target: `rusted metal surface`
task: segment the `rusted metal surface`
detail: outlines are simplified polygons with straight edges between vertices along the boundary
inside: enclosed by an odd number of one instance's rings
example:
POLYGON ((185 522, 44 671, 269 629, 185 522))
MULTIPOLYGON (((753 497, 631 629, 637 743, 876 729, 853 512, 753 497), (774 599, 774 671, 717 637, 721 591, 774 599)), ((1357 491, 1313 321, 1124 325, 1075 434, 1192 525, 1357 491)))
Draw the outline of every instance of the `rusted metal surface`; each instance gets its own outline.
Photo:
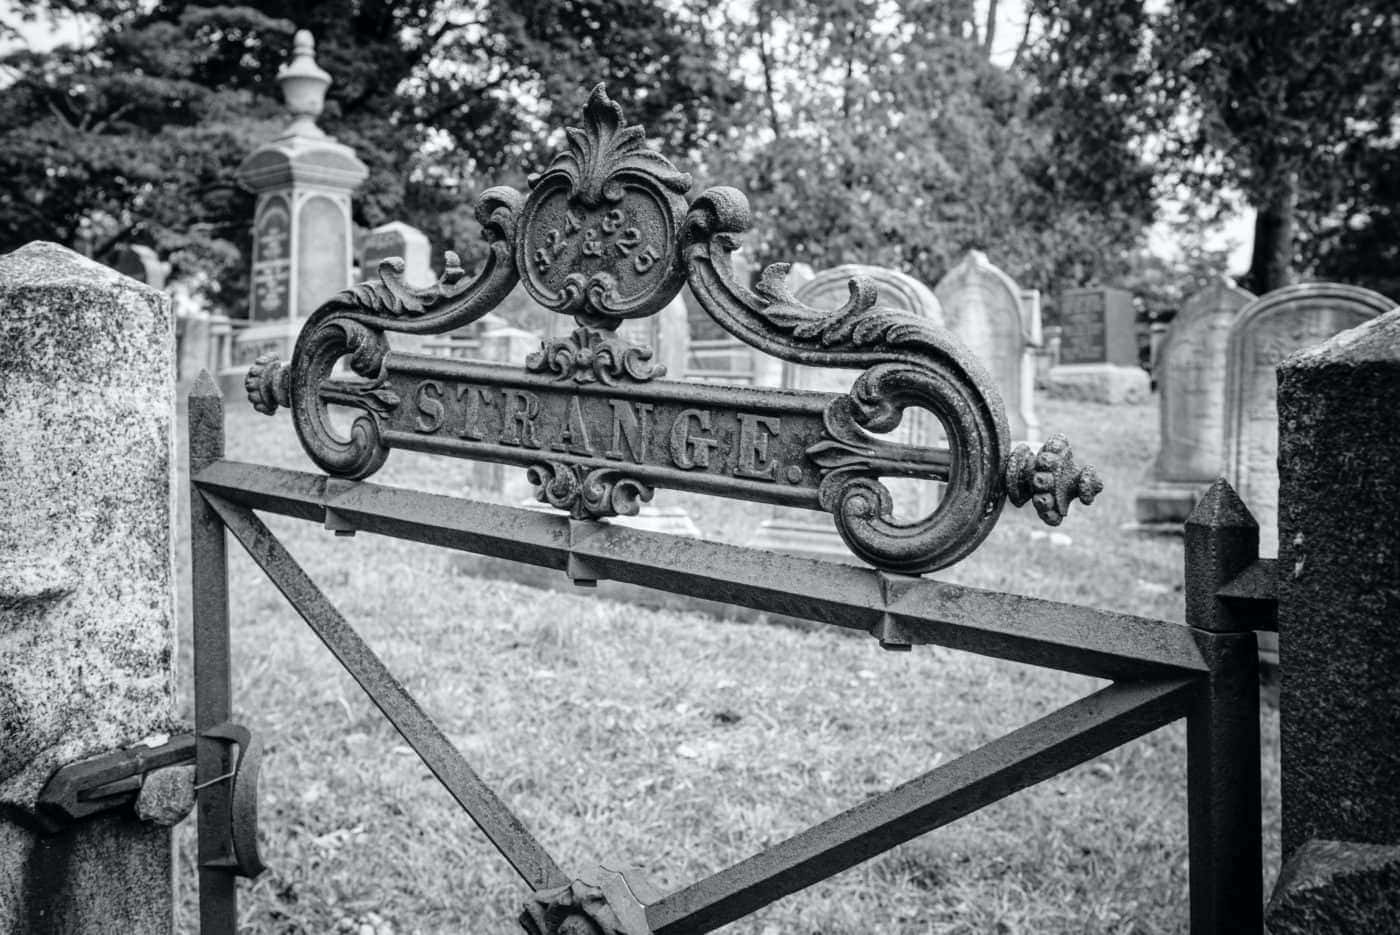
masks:
MULTIPOLYGON (((190 488, 192 618, 194 662, 196 757, 200 932, 204 935, 234 935, 237 921, 236 880, 237 858, 229 832, 233 821, 232 785, 217 780, 234 770, 232 747, 202 733, 228 721, 232 715, 226 550, 224 527, 192 480, 190 488)), ((191 478, 224 455, 223 400, 208 373, 201 373, 188 398, 189 469, 191 478)))
POLYGON ((325 478, 281 469, 223 461, 196 475, 200 489, 248 507, 321 520, 327 507, 360 530, 558 569, 586 569, 588 577, 621 581, 871 632, 884 640, 913 644, 931 644, 1107 678, 1148 678, 1208 671, 1191 631, 1177 624, 1032 598, 883 573, 874 570, 656 533, 514 508, 361 483, 325 497, 325 478))
POLYGON ((1191 697, 1192 679, 1114 685, 1073 703, 777 845, 750 859, 647 906, 647 917, 656 935, 707 932, 882 852, 1134 739, 1182 716, 1191 697))
POLYGON ((384 261, 379 282, 356 286, 324 304, 304 325, 290 363, 261 357, 247 375, 248 397, 260 412, 289 407, 305 450, 327 473, 356 480, 371 476, 395 447, 524 465, 540 499, 581 519, 633 513, 662 486, 827 511, 853 554, 882 570, 915 575, 948 566, 969 554, 991 532, 1010 487, 1015 503, 1031 499, 1046 522, 1059 523, 1072 498, 1089 504, 1101 486, 1091 468, 1077 469, 1062 435, 1039 453, 1018 449, 1013 460, 1003 404, 983 365, 949 332, 924 318, 878 305, 875 286, 863 276, 851 279, 849 303, 832 312, 802 305, 785 286, 786 264, 766 268, 753 290, 736 280, 731 256, 752 224, 746 197, 734 188, 713 187, 687 202, 692 180, 645 144, 641 127, 627 126, 600 84, 588 99, 584 129, 568 129, 568 146, 524 194, 505 187, 487 190, 476 206, 491 252, 485 267, 470 282, 452 255, 440 282, 421 290, 405 285, 400 262, 384 261), (611 333, 623 320, 655 314, 675 297, 684 282, 719 326, 756 349, 796 364, 857 370, 847 395, 757 392, 661 383, 651 352, 611 333), (450 363, 391 352, 386 332, 431 333, 459 327, 488 313, 520 278, 538 303, 581 324, 572 335, 548 341, 517 370, 450 363), (946 482, 942 499, 931 515, 897 522, 885 477, 915 477, 946 482), (884 440, 912 406, 933 412, 949 440, 947 449, 921 449, 884 440), (347 438, 330 428, 328 406, 347 406, 360 412, 347 438), (332 368, 344 357, 358 379, 332 378, 332 368))
POLYGON ((534 889, 562 885, 569 882, 548 853, 472 769, 460 753, 320 591, 265 525, 247 509, 210 495, 208 501, 235 537, 311 628, 519 874, 534 889))

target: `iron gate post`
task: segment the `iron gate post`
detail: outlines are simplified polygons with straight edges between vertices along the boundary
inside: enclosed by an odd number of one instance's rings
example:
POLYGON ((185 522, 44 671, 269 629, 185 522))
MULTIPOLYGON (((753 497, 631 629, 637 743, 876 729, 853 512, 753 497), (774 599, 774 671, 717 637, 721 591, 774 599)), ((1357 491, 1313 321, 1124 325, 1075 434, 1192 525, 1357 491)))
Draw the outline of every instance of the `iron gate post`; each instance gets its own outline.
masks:
POLYGON ((1257 644, 1251 615, 1221 600, 1217 592, 1251 566, 1258 558, 1259 527, 1228 482, 1221 478, 1212 485, 1187 520, 1185 530, 1185 598, 1187 623, 1194 629, 1211 672, 1203 678, 1187 718, 1190 919, 1192 935, 1258 935, 1263 932, 1262 849, 1261 839, 1259 701, 1257 644))
MULTIPOLYGON (((189 493, 191 526, 190 549, 195 698, 199 892, 200 935, 233 935, 236 928, 235 856, 227 832, 232 811, 232 784, 220 779, 232 774, 234 761, 229 744, 205 735, 206 731, 229 720, 231 713, 230 643, 225 530, 222 522, 191 480, 189 493)), ((202 372, 188 395, 188 433, 190 478, 211 463, 223 458, 225 446, 223 398, 208 371, 202 372)))

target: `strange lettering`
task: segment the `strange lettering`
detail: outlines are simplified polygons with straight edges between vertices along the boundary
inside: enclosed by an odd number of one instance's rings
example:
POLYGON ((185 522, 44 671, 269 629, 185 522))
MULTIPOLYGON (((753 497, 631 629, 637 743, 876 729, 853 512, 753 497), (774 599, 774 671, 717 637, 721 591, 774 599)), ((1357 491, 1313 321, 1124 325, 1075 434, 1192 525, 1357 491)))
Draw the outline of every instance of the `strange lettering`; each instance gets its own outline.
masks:
POLYGON ((435 435, 484 446, 539 450, 542 457, 568 456, 676 469, 689 472, 714 472, 753 481, 799 483, 807 475, 795 462, 811 439, 800 434, 815 431, 816 420, 798 419, 785 434, 785 419, 778 414, 667 405, 594 393, 546 393, 520 387, 471 384, 431 379, 417 381, 408 395, 413 404, 404 410, 402 427, 418 435, 435 435))

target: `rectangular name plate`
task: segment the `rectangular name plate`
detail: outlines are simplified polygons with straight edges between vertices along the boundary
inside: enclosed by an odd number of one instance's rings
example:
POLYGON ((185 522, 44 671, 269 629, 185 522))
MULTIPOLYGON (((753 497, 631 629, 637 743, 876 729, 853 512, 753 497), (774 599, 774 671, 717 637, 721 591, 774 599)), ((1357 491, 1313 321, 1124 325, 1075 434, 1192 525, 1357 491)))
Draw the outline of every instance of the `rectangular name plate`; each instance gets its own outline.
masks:
POLYGON ((365 407, 369 396, 377 397, 381 443, 387 447, 530 467, 549 466, 544 481, 557 474, 556 465, 575 470, 580 479, 599 472, 657 486, 815 509, 822 472, 806 452, 825 438, 822 415, 834 395, 810 392, 668 382, 584 382, 524 372, 520 367, 392 352, 385 357, 386 379, 372 389, 364 381, 325 380, 319 394, 326 403, 365 407))

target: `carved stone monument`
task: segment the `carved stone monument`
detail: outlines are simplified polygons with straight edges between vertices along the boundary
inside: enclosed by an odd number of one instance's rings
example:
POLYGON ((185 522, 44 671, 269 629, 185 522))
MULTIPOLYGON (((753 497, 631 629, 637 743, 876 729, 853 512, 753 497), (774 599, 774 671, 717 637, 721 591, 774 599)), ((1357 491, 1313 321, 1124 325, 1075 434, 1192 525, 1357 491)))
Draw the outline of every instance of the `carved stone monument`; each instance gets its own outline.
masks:
POLYGON ((1224 465, 1225 380, 1227 340, 1232 322, 1254 297, 1223 276, 1188 300, 1171 325, 1159 349, 1157 364, 1160 424, 1160 448, 1136 496, 1136 520, 1144 524, 1183 524, 1204 490, 1220 475, 1224 465))
POLYGON ((322 303, 352 283, 353 254, 350 194, 364 181, 369 172, 351 148, 326 135, 314 122, 321 112, 331 77, 316 65, 312 35, 304 30, 296 33, 293 60, 279 70, 278 78, 292 121, 282 136, 254 150, 236 170, 239 183, 257 196, 253 228, 254 240, 249 318, 256 324, 238 333, 231 356, 237 382, 248 365, 266 352, 286 356, 304 319, 322 303))
POLYGON ((1031 348, 1039 343, 1030 327, 1029 316, 1022 303, 1022 291, 1009 276, 990 262, 982 251, 972 250, 933 288, 948 326, 985 365, 1002 395, 1013 440, 1036 444, 1039 440, 1039 424, 1034 412, 1033 390, 1034 366, 1031 348))
POLYGON ((1254 300, 1240 312, 1228 335, 1225 401, 1225 474, 1260 524, 1260 555, 1278 555, 1278 425, 1276 368, 1290 354, 1316 345, 1393 308, 1396 304, 1371 290, 1326 282, 1291 285, 1254 300))
POLYGON ((1132 294, 1123 290, 1096 287, 1067 290, 1060 295, 1058 362, 1045 381, 1047 392, 1056 397, 1107 403, 1130 403, 1146 401, 1150 394, 1150 380, 1139 364, 1132 294))

